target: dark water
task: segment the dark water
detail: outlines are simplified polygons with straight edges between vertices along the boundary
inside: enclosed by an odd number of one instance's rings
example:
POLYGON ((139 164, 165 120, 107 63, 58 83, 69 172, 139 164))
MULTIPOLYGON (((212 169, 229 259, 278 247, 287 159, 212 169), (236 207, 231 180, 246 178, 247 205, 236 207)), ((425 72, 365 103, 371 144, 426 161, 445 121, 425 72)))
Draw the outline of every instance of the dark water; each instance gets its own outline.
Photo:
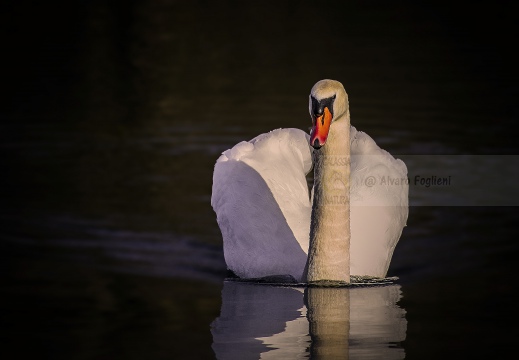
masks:
POLYGON ((454 157, 465 154, 502 156, 519 153, 512 126, 518 118, 516 58, 508 36, 515 26, 510 3, 476 3, 462 10, 394 2, 341 5, 337 2, 312 3, 303 1, 247 3, 238 1, 189 3, 162 0, 151 2, 5 5, 2 12, 4 65, 1 117, 0 258, 2 277, 1 354, 55 359, 212 358, 328 358, 347 353, 353 358, 448 358, 490 356, 515 345, 516 323, 514 264, 518 255, 516 206, 427 206, 430 202, 415 202, 387 275, 400 277, 394 286, 359 289, 302 289, 223 282, 226 272, 220 233, 210 203, 213 165, 220 153, 238 142, 279 127, 308 128, 307 97, 312 84, 325 77, 341 80, 349 94, 353 125, 366 132, 392 154, 454 157))

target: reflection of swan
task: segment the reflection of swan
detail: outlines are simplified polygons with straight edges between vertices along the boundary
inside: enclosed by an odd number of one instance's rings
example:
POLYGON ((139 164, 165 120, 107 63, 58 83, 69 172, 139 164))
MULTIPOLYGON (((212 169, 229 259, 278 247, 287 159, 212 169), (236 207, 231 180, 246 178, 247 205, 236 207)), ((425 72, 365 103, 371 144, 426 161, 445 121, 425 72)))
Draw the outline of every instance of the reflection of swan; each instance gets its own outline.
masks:
POLYGON ((271 353, 275 355, 287 355, 276 357, 289 359, 306 358, 306 348, 310 339, 308 335, 308 324, 302 312, 304 308, 302 289, 288 288, 233 282, 225 282, 222 292, 222 305, 220 315, 211 325, 211 330, 213 337, 213 349, 218 359, 258 359, 260 353, 264 359, 271 353))
POLYGON ((259 136, 250 141, 244 141, 224 152, 215 165, 211 200, 223 236, 225 259, 228 267, 241 277, 258 277, 287 274, 304 281, 332 280, 349 281, 349 274, 382 277, 386 275, 393 252, 407 219, 408 211, 408 194, 407 171, 405 164, 377 146, 368 135, 351 127, 347 95, 341 83, 324 79, 313 86, 310 97, 310 109, 313 125, 310 141, 315 150, 309 146, 309 136, 299 129, 279 129, 259 136), (314 165, 313 203, 311 202, 305 176, 314 165))
POLYGON ((395 343, 403 342, 406 338, 407 324, 405 317, 406 311, 395 304, 401 299, 401 287, 398 285, 392 285, 383 287, 351 289, 350 294, 350 339, 355 340, 355 346, 351 346, 349 351, 352 358, 366 357, 384 359, 403 359, 405 355, 404 349, 399 347, 394 347, 395 343), (368 354, 378 356, 367 356, 368 354))
POLYGON ((348 354, 353 358, 403 359, 405 355, 404 348, 394 347, 395 343, 405 340, 407 325, 405 318, 405 311, 395 304, 401 297, 400 285, 390 285, 392 286, 356 288, 337 288, 317 287, 307 288, 305 293, 310 333, 312 340, 310 349, 311 359, 348 358, 348 354))
POLYGON ((405 353, 398 343, 405 341, 407 324, 404 311, 396 303, 401 297, 400 285, 359 288, 329 288, 317 287, 305 289, 304 296, 302 289, 232 282, 225 282, 222 292, 222 306, 220 316, 212 323, 213 347, 217 359, 288 359, 313 358, 349 358, 364 357, 390 359, 404 359, 405 353))

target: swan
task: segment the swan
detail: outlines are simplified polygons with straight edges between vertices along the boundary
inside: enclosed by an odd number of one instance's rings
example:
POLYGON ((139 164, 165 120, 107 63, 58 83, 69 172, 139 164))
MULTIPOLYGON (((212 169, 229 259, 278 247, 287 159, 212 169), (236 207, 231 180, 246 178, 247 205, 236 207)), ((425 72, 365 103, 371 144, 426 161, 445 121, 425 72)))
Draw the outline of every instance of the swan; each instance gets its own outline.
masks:
POLYGON ((310 135, 299 129, 277 129, 240 143, 222 153, 214 166, 211 202, 223 239, 224 256, 228 268, 241 278, 259 278, 275 275, 289 275, 299 282, 339 281, 350 282, 350 275, 382 278, 386 276, 393 253, 408 218, 408 185, 406 164, 378 146, 370 136, 351 126, 348 96, 340 81, 326 79, 318 82, 312 87, 309 98, 309 108, 312 124, 310 135), (314 168, 314 187, 309 190, 306 175, 314 168))

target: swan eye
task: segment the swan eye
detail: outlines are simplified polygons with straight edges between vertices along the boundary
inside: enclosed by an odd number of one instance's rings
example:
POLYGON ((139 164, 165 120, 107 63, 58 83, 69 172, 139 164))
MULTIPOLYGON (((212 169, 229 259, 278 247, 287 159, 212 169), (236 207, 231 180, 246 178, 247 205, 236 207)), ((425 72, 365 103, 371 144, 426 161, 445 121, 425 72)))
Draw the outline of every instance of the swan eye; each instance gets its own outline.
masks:
POLYGON ((322 116, 324 113, 324 108, 327 107, 332 115, 333 117, 333 104, 336 97, 336 93, 333 96, 319 100, 315 99, 312 95, 311 97, 312 105, 312 115, 316 117, 322 116))

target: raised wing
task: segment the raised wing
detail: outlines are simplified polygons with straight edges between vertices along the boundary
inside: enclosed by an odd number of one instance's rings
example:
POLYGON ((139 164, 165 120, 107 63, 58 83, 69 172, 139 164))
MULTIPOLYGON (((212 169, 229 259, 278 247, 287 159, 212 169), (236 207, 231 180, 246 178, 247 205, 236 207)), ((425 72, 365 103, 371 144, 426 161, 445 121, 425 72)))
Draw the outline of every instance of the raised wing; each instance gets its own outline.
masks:
POLYGON ((311 152, 308 142, 308 134, 298 129, 278 129, 259 136, 247 142, 242 142, 223 153, 216 163, 214 172, 211 204, 217 215, 217 220, 223 236, 225 258, 228 268, 235 272, 238 276, 247 278, 289 274, 300 281, 306 262, 306 252, 308 248, 311 207, 305 175, 310 171, 312 165, 311 152))
POLYGON ((408 182, 406 165, 378 146, 369 135, 351 127, 351 177, 350 190, 351 212, 350 271, 352 275, 367 275, 381 277, 385 277, 395 248, 407 220, 408 214, 408 182))

